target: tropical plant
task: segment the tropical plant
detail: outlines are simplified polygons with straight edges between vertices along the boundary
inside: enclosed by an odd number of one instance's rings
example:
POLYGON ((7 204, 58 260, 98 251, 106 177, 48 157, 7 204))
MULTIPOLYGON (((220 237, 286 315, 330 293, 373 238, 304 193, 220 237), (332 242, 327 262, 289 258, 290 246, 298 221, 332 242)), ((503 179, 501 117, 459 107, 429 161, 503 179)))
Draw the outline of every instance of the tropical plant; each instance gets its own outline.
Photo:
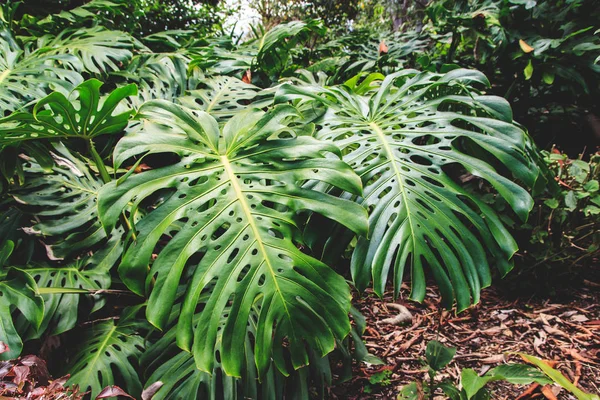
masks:
MULTIPOLYGON (((69 383, 88 389, 93 398, 106 386, 120 385, 134 397, 150 387, 157 398, 267 398, 323 396, 334 375, 348 378, 351 358, 376 363, 360 340, 365 320, 351 308, 350 286, 338 257, 350 254, 352 283, 362 291, 373 282, 377 293, 381 294, 391 273, 397 292, 406 270, 411 272, 412 298, 423 299, 426 269, 432 272, 449 308, 456 302, 459 311, 478 301, 480 288, 491 283, 490 258, 503 274, 510 270, 516 245, 498 214, 481 199, 485 196, 503 197, 518 218, 525 220, 533 203, 527 189, 543 184, 535 148, 522 128, 514 122, 508 102, 483 92, 489 82, 479 71, 457 70, 442 74, 401 69, 400 59, 422 44, 416 39, 405 47, 389 42, 387 59, 379 49, 378 61, 363 63, 361 45, 348 61, 360 63, 329 79, 314 61, 319 53, 313 40, 325 32, 320 21, 290 22, 265 32, 256 29, 256 38, 240 44, 232 36, 198 37, 182 29, 141 38, 107 28, 123 9, 99 0, 47 19, 53 23, 34 29, 28 16, 13 21, 14 7, 4 7, 0 46, 7 57, 0 73, 0 140, 2 187, 0 202, 0 342, 11 349, 0 357, 15 358, 24 347, 57 335, 67 339, 65 372, 72 374, 69 383), (299 66, 312 68, 312 72, 294 73, 299 66)), ((353 45, 349 39, 329 47, 333 58, 346 46, 353 45)))
POLYGON ((433 35, 450 35, 447 41, 440 40, 432 50, 431 55, 432 64, 453 63, 483 70, 495 84, 493 92, 504 96, 515 105, 516 118, 531 129, 532 135, 545 149, 558 142, 572 157, 598 141, 594 139, 594 123, 581 123, 582 119, 599 114, 596 99, 600 94, 600 40, 597 22, 600 14, 594 2, 535 0, 528 1, 506 0, 479 0, 475 1, 435 0, 430 3, 426 11, 430 22, 424 26, 424 30, 433 35))
MULTIPOLYGON (((425 294, 425 266, 429 267, 449 307, 455 299, 460 311, 479 299, 479 290, 492 282, 487 260, 492 257, 503 275, 512 268, 511 258, 517 249, 516 244, 494 211, 481 200, 481 193, 466 190, 460 177, 464 174, 479 178, 503 197, 521 219, 525 220, 534 202, 525 189, 509 179, 511 175, 533 188, 541 178, 535 156, 525 133, 513 123, 510 108, 502 98, 478 94, 471 84, 490 84, 483 75, 474 71, 458 70, 442 75, 407 70, 387 76, 379 87, 355 94, 347 86, 331 87, 286 85, 281 88, 279 100, 297 99, 301 102, 318 102, 327 106, 327 110, 317 123, 322 127, 315 134, 320 139, 333 141, 340 147, 345 160, 361 177, 364 187, 364 196, 355 199, 369 211, 370 236, 359 238, 352 256, 351 273, 358 288, 363 290, 373 278, 375 293, 382 294, 391 273, 397 295, 406 268, 410 270, 412 286, 411 299, 422 300, 425 294)), ((335 251, 330 245, 325 247, 324 253, 335 251)))

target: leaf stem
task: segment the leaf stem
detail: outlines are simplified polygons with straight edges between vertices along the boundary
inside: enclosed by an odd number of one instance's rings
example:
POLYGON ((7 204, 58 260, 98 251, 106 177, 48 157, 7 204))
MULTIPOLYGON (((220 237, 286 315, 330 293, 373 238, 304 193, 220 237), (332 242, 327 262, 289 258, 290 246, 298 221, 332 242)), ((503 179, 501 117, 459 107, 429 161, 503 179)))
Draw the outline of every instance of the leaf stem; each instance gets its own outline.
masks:
POLYGON ((111 178, 101 157, 95 148, 93 141, 90 138, 87 143, 88 144, 88 148, 96 166, 104 183, 107 183, 111 181, 111 178))

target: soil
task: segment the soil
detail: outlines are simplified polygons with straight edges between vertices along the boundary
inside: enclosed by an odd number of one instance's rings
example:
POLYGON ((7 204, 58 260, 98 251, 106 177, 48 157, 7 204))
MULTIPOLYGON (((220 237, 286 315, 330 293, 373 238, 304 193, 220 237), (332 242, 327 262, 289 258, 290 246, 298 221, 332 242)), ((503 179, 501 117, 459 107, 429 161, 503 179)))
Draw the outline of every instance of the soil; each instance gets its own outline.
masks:
MULTIPOLYGON (((440 299, 435 289, 428 289, 426 298, 422 304, 405 300, 408 294, 407 287, 402 288, 400 298, 395 302, 390 292, 381 299, 368 290, 361 297, 356 294, 354 304, 367 319, 367 326, 363 338, 370 353, 380 358, 384 365, 357 363, 353 364, 353 377, 350 381, 335 385, 330 392, 330 399, 395 399, 402 386, 414 381, 428 380, 424 358, 426 345, 431 339, 458 348, 452 363, 436 378, 450 380, 457 385, 462 368, 474 368, 480 375, 492 368, 506 362, 525 362, 515 353, 522 352, 555 363, 554 367, 586 392, 600 393, 600 285, 586 280, 584 286, 548 300, 520 295, 516 298, 499 287, 483 289, 481 301, 478 305, 458 315, 440 308, 440 299), (382 321, 398 314, 397 308, 388 304, 403 304, 413 316, 407 324, 393 325, 382 321), (371 383, 368 378, 385 370, 392 371, 388 383, 371 383)), ((488 386, 492 391, 492 399, 553 399, 576 399, 558 386, 513 385, 506 383, 494 382, 488 386)), ((439 393, 436 399, 446 398, 439 393)))

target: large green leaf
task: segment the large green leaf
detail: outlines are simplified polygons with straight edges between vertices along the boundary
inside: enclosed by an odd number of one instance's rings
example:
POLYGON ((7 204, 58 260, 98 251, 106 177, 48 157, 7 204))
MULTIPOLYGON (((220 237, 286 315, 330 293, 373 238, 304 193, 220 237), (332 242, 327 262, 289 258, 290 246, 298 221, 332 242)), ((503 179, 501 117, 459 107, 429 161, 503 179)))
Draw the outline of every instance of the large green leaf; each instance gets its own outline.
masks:
POLYGON ((538 177, 539 169, 528 153, 530 144, 525 132, 512 123, 512 115, 508 102, 498 97, 482 95, 472 87, 473 83, 488 84, 486 77, 477 71, 457 70, 443 75, 406 70, 386 77, 379 88, 361 96, 342 86, 329 88, 283 85, 279 95, 280 99, 298 99, 309 102, 319 101, 329 107, 316 134, 319 139, 334 141, 343 152, 345 161, 361 176, 364 187, 364 196, 356 200, 370 211, 370 238, 359 238, 352 260, 352 274, 358 288, 364 289, 372 278, 376 293, 382 294, 391 269, 397 293, 407 265, 411 274, 412 286, 411 299, 422 300, 425 294, 425 269, 429 269, 435 278, 448 307, 455 298, 460 311, 479 299, 480 287, 490 285, 489 258, 493 260, 503 274, 512 269, 511 258, 517 249, 515 242, 494 211, 480 199, 480 194, 468 188, 457 175, 467 173, 488 182, 508 203, 520 218, 525 220, 534 202, 527 191, 511 177, 533 187, 538 177))
POLYGON ((22 348, 22 341, 20 336, 15 327, 12 314, 14 308, 18 309, 21 313, 31 324, 35 329, 39 328, 42 321, 44 310, 44 306, 43 299, 37 295, 35 282, 29 275, 18 269, 8 269, 4 265, 13 249, 15 245, 10 241, 6 241, 0 249, 0 341, 8 345, 9 350, 0 354, 0 360, 6 360, 15 358, 20 355, 22 348))
POLYGON ((45 54, 22 49, 7 30, 0 30, 0 108, 3 112, 16 110, 30 102, 44 97, 52 90, 58 90, 66 94, 70 92, 73 88, 83 80, 82 76, 71 68, 66 70, 65 66, 77 66, 81 63, 77 58, 69 54, 45 54))
POLYGON ((132 112, 131 110, 113 115, 120 102, 126 97, 136 93, 136 86, 132 84, 115 89, 108 96, 103 99, 100 92, 100 87, 104 84, 97 79, 91 79, 82 83, 73 90, 78 94, 77 102, 71 101, 63 94, 56 91, 37 102, 32 113, 26 112, 15 112, 7 117, 0 119, 0 147, 28 140, 47 139, 57 139, 73 137, 85 139, 91 139, 100 135, 116 133, 124 129, 132 112))
POLYGON ((62 267, 57 267, 45 264, 34 264, 22 270, 30 275, 36 283, 44 301, 44 318, 38 329, 30 331, 27 338, 32 339, 40 338, 42 334, 53 336, 66 332, 76 326, 79 312, 91 313, 101 308, 105 303, 101 297, 87 292, 108 289, 111 281, 109 269, 96 269, 88 260, 79 260, 62 267), (81 306, 82 295, 88 304, 85 308, 81 306))
MULTIPOLYGON (((252 343, 252 338, 256 333, 257 317, 259 310, 255 308, 252 312, 253 317, 248 325, 245 340, 245 359, 241 378, 227 376, 222 370, 220 363, 216 361, 213 370, 209 373, 197 369, 193 356, 177 347, 176 342, 176 334, 177 326, 175 325, 159 340, 147 349, 140 361, 146 368, 145 373, 151 372, 146 384, 147 386, 160 381, 162 385, 154 396, 154 400, 173 399, 213 399, 217 398, 236 399, 274 399, 279 398, 308 400, 311 387, 321 389, 331 384, 331 372, 327 358, 319 360, 311 353, 311 364, 287 376, 284 375, 272 365, 259 382, 252 343)), ((224 327, 230 309, 226 309, 220 320, 220 326, 224 327)), ((175 307, 170 318, 176 321, 179 312, 175 307)), ((197 313, 194 317, 195 324, 200 320, 201 315, 197 313)), ((222 342, 222 328, 218 333, 218 342, 222 342)))
POLYGON ((192 69, 188 79, 188 70, 189 58, 183 54, 177 53, 170 54, 156 53, 145 53, 134 56, 126 68, 112 74, 121 77, 128 82, 135 82, 138 87, 138 92, 137 96, 130 96, 129 101, 137 108, 146 101, 161 99, 173 101, 174 99, 184 95, 187 90, 196 86, 198 78, 194 75, 196 71, 192 69))
POLYGON ((260 95, 261 89, 251 84, 242 81, 234 77, 218 76, 201 82, 202 87, 190 91, 189 94, 179 99, 180 103, 189 108, 202 110, 210 114, 220 122, 224 122, 243 110, 252 102, 252 107, 261 108, 268 105, 272 100, 272 96, 260 95))
POLYGON ((48 35, 38 39, 39 53, 53 55, 70 54, 80 59, 83 71, 99 74, 118 70, 131 59, 134 42, 133 37, 124 32, 109 30, 99 27, 81 29, 74 31, 66 30, 55 36, 48 35))
POLYGON ((35 217, 35 224, 30 227, 24 227, 23 230, 29 234, 41 236, 47 251, 47 255, 50 260, 62 260, 66 258, 80 256, 84 253, 92 252, 93 256, 91 262, 97 270, 106 271, 110 269, 121 255, 124 246, 122 242, 124 229, 120 226, 107 234, 98 218, 97 199, 99 191, 103 184, 89 169, 85 162, 71 154, 64 145, 56 143, 51 154, 55 164, 48 173, 31 159, 25 169, 26 181, 24 185, 11 193, 15 200, 21 204, 21 208, 35 217))
POLYGON ((254 109, 239 113, 220 130, 216 120, 204 112, 191 110, 161 100, 145 104, 140 111, 142 127, 123 138, 115 148, 115 166, 133 157, 151 153, 174 153, 181 159, 178 163, 131 176, 122 182, 108 184, 101 191, 99 199, 100 217, 109 231, 131 200, 135 207, 156 191, 169 191, 162 203, 136 224, 137 240, 127 251, 119 269, 123 281, 136 293, 150 292, 146 317, 155 326, 164 327, 172 307, 176 301, 183 301, 177 332, 178 345, 192 350, 198 367, 205 372, 212 372, 216 349, 222 349, 220 354, 223 370, 229 375, 240 376, 243 365, 244 339, 251 309, 259 306, 258 326, 255 338, 255 358, 260 374, 264 374, 273 358, 281 371, 288 371, 283 361, 285 352, 290 351, 292 367, 298 368, 308 363, 306 343, 322 356, 334 349, 336 339, 342 339, 350 330, 348 315, 350 295, 345 280, 325 265, 298 250, 297 244, 301 242, 298 211, 305 210, 316 212, 341 223, 363 235, 366 231, 365 210, 354 203, 301 187, 299 183, 309 179, 319 180, 356 194, 360 193, 360 179, 340 160, 326 158, 323 154, 338 151, 336 147, 307 136, 296 136, 288 124, 296 111, 290 106, 281 106, 267 113, 254 109), (149 272, 147 268, 159 239, 176 220, 186 223, 160 251, 149 272), (210 293, 208 300, 202 304, 201 320, 193 331, 192 321, 202 293, 210 293), (216 345, 220 318, 227 305, 231 306, 223 331, 223 344, 216 345), (179 284, 187 285, 187 290, 181 300, 176 297, 179 284))
POLYGON ((82 332, 82 340, 72 362, 65 370, 72 375, 66 385, 76 384, 84 391, 91 390, 91 397, 95 398, 103 388, 117 383, 133 396, 139 396, 142 387, 138 373, 137 362, 144 348, 144 339, 136 333, 138 326, 128 318, 117 323, 113 320, 94 323, 82 332))

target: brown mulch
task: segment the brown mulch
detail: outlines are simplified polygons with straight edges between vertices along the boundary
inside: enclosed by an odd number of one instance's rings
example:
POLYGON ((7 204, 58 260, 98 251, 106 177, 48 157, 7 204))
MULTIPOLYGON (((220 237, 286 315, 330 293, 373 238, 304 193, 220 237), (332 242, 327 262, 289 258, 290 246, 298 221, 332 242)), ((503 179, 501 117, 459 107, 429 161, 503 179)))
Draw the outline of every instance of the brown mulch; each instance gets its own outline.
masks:
MULTIPOLYGON (((363 338, 370 353, 380 358, 385 365, 354 364, 352 380, 334 386, 330 393, 330 399, 395 399, 400 388, 409 382, 428 379, 424 363, 425 347, 430 340, 438 340, 448 346, 457 347, 457 352, 453 361, 438 377, 458 383, 461 368, 473 368, 481 374, 504 362, 524 362, 514 352, 522 352, 555 362, 555 367, 585 391, 600 394, 600 285, 588 281, 585 286, 559 301, 528 298, 513 299, 494 288, 483 289, 481 302, 475 307, 458 315, 441 309, 439 295, 430 288, 423 304, 401 300, 407 297, 409 291, 403 286, 400 299, 394 301, 390 293, 381 299, 368 291, 361 297, 355 296, 355 305, 367 320, 367 327, 363 338), (412 321, 398 327, 382 321, 397 315, 399 311, 390 303, 403 304, 412 314, 412 321), (392 371, 389 384, 371 384, 368 377, 386 369, 392 371)), ((511 385, 494 381, 492 399, 551 399, 553 394, 558 400, 576 398, 556 386, 546 388, 511 385)))

